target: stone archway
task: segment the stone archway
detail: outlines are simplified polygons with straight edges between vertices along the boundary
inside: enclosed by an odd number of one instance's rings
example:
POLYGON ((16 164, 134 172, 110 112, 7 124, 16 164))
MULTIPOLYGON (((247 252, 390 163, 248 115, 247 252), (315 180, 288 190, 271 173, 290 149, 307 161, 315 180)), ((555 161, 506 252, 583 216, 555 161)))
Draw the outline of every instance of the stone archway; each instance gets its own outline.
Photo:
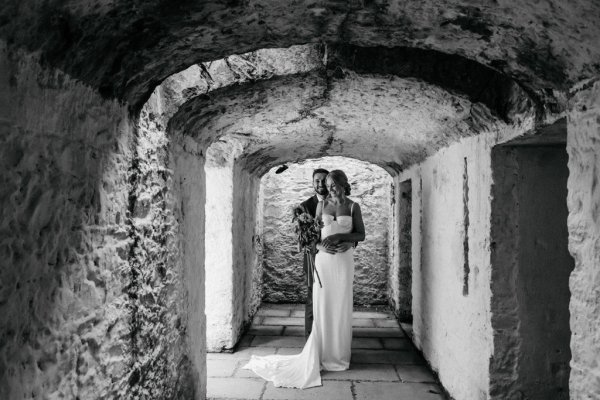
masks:
MULTIPOLYGON (((205 149, 217 140, 235 141, 239 149, 233 169, 251 180, 277 165, 310 157, 339 154, 365 158, 394 174, 403 169, 402 179, 419 183, 419 189, 414 191, 412 204, 422 208, 411 217, 421 219, 413 225, 413 254, 421 259, 413 260, 413 270, 432 263, 428 259, 437 246, 424 232, 424 221, 443 222, 429 213, 437 207, 425 206, 423 190, 431 190, 438 183, 420 172, 423 164, 449 163, 454 166, 453 156, 445 159, 443 146, 455 147, 452 154, 466 153, 460 160, 461 181, 480 169, 487 171, 485 159, 477 156, 478 151, 486 153, 494 144, 525 133, 533 126, 535 111, 530 108, 533 103, 528 95, 510 81, 496 80, 506 89, 493 101, 481 98, 495 108, 490 109, 483 102, 471 103, 470 94, 456 94, 420 80, 387 74, 358 73, 334 63, 329 67, 318 66, 307 72, 276 77, 267 80, 224 87, 211 91, 209 95, 192 97, 180 106, 169 122, 168 129, 172 135, 184 137, 205 149), (373 140, 387 145, 369 147, 373 140)), ((415 325, 415 339, 450 390, 462 395, 481 394, 478 388, 486 386, 489 351, 489 324, 484 317, 477 320, 481 346, 468 353, 463 365, 478 365, 469 385, 461 389, 453 384, 465 371, 458 371, 447 364, 451 352, 437 353, 442 347, 431 334, 439 323, 446 324, 450 315, 454 315, 454 324, 466 324, 457 313, 451 314, 438 307, 432 307, 436 302, 425 287, 441 278, 429 275, 426 281, 413 282, 412 293, 419 292, 417 307, 413 301, 413 309, 420 318, 415 325)), ((485 299, 489 294, 482 286, 483 275, 470 289, 474 310, 486 316, 485 299)), ((469 190, 470 180, 460 183, 461 219, 463 228, 484 232, 485 225, 464 225, 464 214, 471 211, 465 204, 464 190, 469 190)), ((485 255, 484 242, 468 247, 469 239, 460 239, 460 247, 485 255)), ((238 327, 242 325, 248 308, 244 305, 231 312, 238 327)), ((461 294, 470 281, 464 260, 460 264, 461 294)), ((231 292, 240 293, 245 290, 245 280, 235 281, 231 292)), ((425 78, 436 81, 437 74, 425 78)), ((455 198, 446 199, 453 205, 455 198)), ((475 179, 475 185, 485 187, 475 179)))

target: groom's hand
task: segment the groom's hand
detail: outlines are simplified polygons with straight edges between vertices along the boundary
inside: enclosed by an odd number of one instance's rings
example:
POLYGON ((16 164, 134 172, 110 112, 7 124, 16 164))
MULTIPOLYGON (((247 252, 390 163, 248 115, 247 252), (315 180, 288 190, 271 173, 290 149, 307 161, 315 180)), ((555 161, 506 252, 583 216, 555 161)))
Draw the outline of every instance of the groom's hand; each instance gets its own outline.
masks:
POLYGON ((340 242, 335 248, 337 253, 341 253, 345 252, 354 246, 353 245, 351 242, 340 242))

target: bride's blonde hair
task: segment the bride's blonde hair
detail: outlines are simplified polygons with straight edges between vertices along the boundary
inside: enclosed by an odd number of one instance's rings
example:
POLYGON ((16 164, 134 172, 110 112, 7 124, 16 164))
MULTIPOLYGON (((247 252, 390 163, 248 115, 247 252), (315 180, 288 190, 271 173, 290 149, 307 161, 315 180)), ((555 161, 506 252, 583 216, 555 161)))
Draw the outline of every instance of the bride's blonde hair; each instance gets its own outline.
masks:
POLYGON ((345 173, 341 170, 332 170, 327 176, 327 178, 331 178, 334 182, 344 188, 344 192, 346 196, 350 195, 351 191, 351 187, 349 183, 348 184, 348 179, 345 173))

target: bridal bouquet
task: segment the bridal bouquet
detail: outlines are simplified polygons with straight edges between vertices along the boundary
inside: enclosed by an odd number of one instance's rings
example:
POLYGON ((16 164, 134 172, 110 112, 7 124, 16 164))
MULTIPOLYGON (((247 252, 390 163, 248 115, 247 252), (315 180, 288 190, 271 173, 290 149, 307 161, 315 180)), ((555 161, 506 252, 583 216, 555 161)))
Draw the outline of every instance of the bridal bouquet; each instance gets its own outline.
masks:
POLYGON ((320 237, 320 231, 321 227, 318 220, 315 219, 300 206, 293 207, 293 215, 292 222, 295 222, 295 230, 298 240, 298 251, 302 250, 307 254, 308 266, 317 278, 321 287, 322 287, 320 279, 314 263, 315 247, 320 237))

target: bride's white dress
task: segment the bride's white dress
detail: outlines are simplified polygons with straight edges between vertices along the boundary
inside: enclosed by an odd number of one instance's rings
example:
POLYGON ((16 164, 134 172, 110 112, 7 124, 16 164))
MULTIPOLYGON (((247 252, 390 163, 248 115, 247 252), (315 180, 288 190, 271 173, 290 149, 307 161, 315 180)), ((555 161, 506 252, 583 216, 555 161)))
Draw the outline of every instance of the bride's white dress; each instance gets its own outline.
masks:
MULTIPOLYGON (((316 268, 321 280, 321 288, 316 277, 313 287, 313 311, 314 319, 311 333, 301 353, 296 355, 252 356, 251 360, 243 367, 253 371, 264 379, 272 382, 277 387, 307 388, 321 385, 320 370, 335 371, 345 370, 349 368, 351 353, 353 296, 352 291, 354 273, 353 248, 343 253, 329 254, 321 251, 317 253, 315 261, 316 268)), ((336 219, 328 214, 323 214, 323 227, 321 231, 322 239, 335 233, 351 233, 352 227, 352 216, 340 216, 336 219)))

